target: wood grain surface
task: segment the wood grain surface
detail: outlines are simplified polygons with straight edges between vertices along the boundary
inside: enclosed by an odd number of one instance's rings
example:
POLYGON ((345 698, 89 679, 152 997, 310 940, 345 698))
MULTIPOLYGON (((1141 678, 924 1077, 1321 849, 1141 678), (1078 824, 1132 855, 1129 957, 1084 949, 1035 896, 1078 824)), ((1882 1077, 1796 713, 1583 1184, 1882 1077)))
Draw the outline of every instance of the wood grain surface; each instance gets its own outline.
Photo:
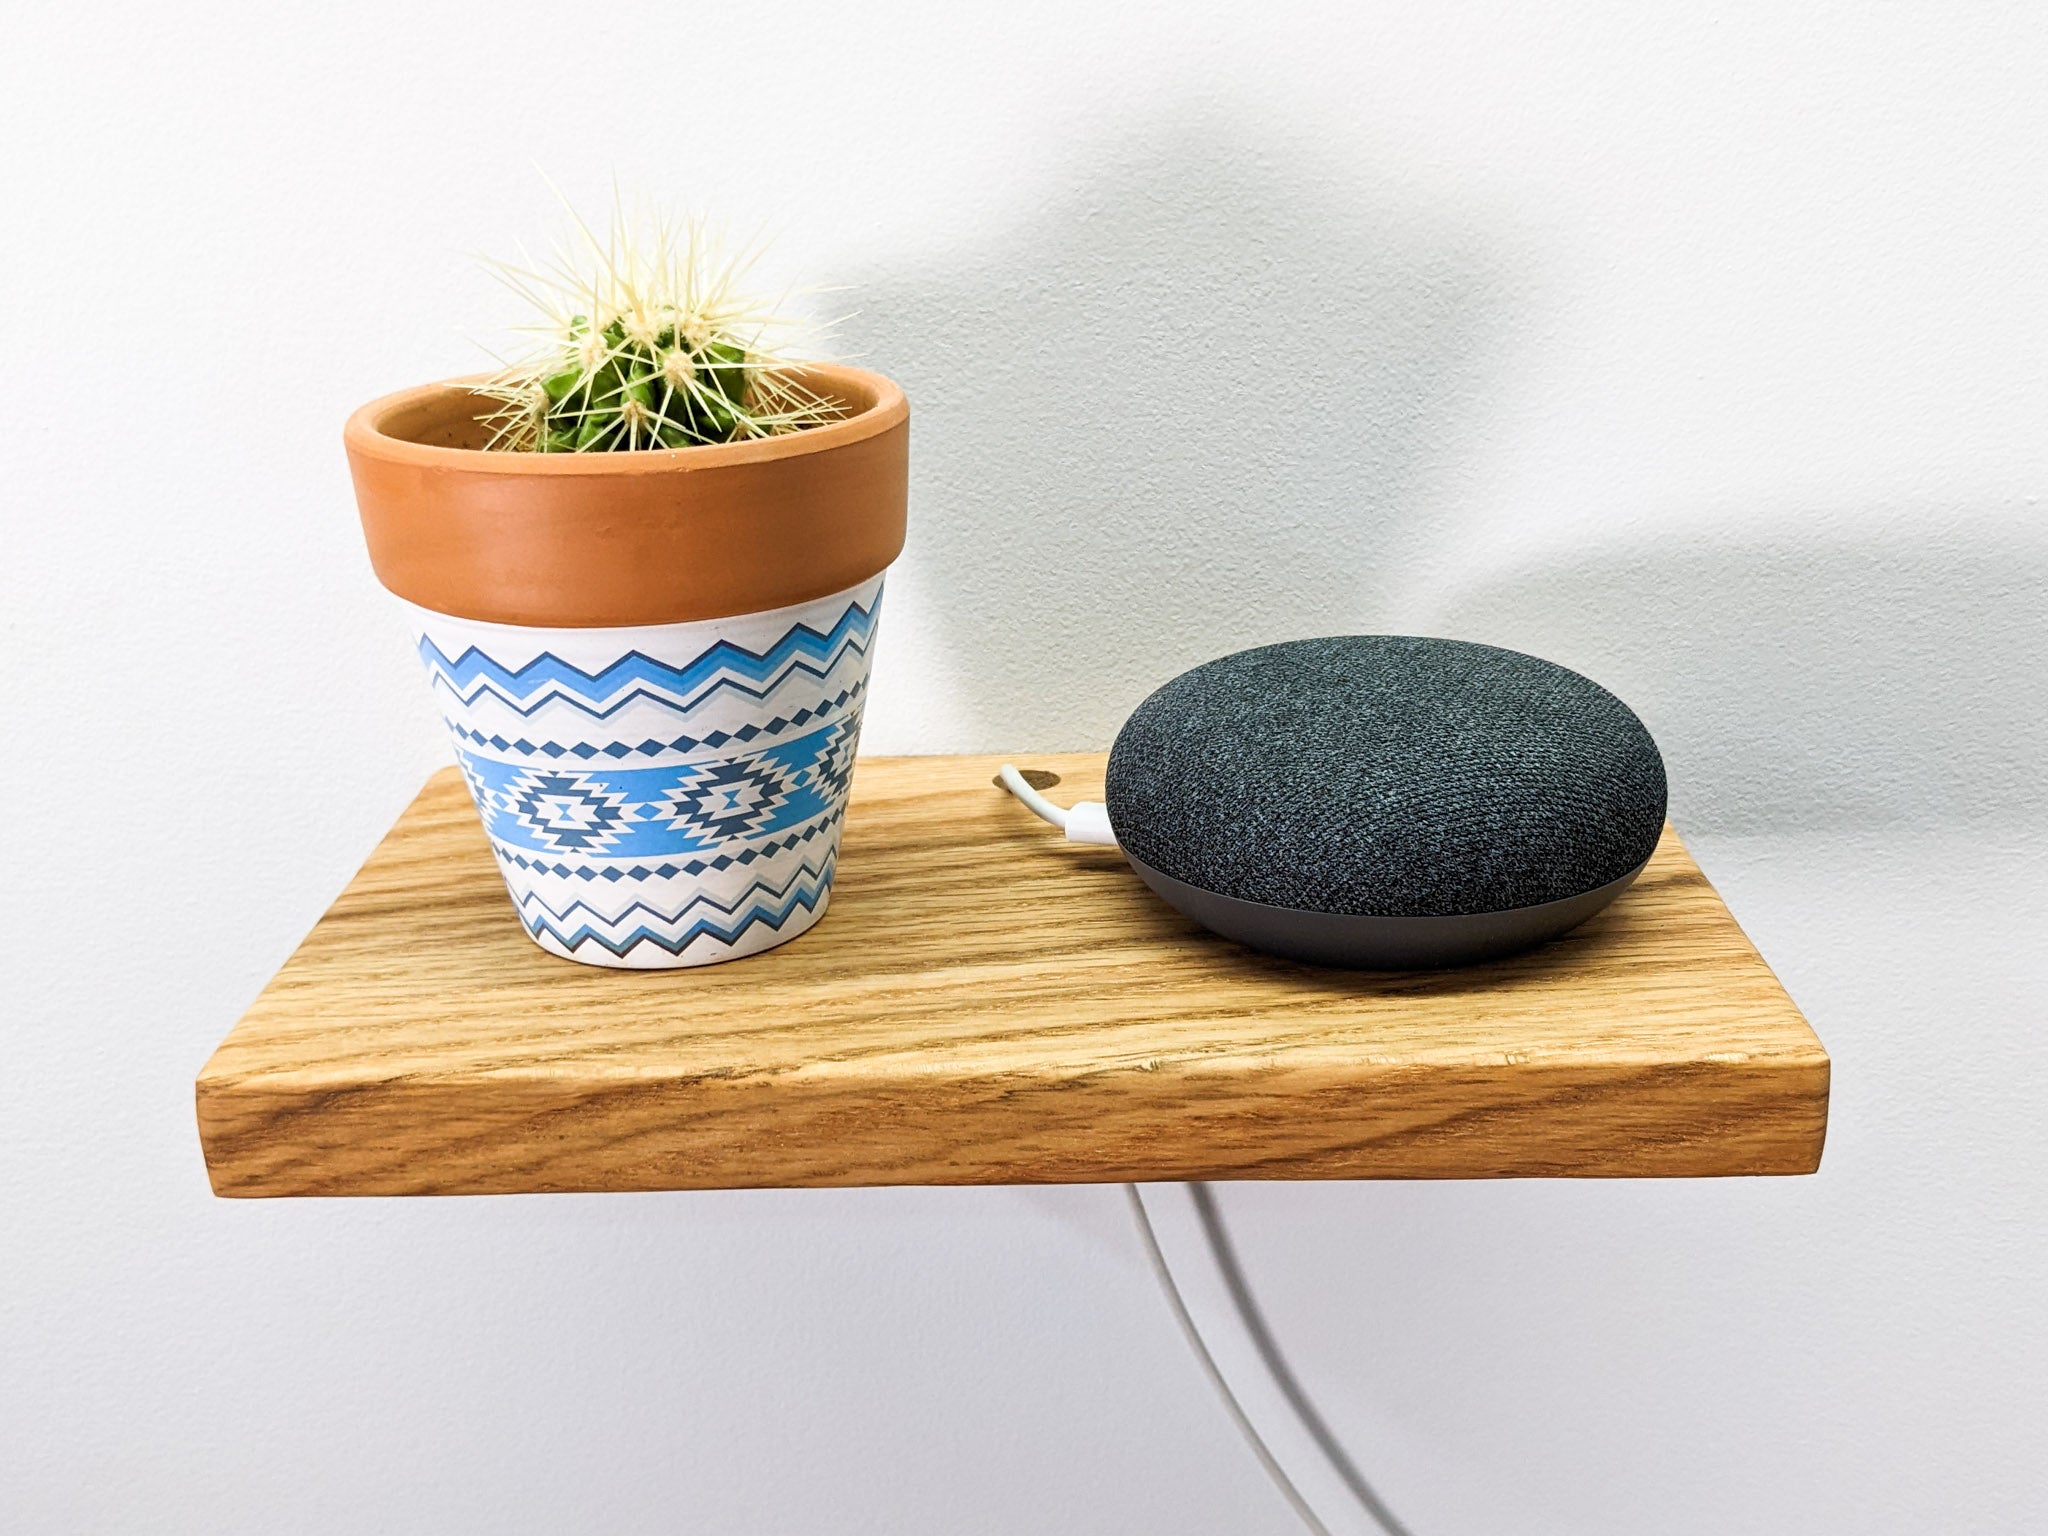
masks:
MULTIPOLYGON (((200 1131, 214 1190, 232 1196, 471 1193, 735 1187, 1203 1179, 1795 1174, 1817 1167, 1825 1131, 1830 1063, 1821 1045, 1672 832, 1630 892, 1576 932, 1519 958, 1445 973, 1349 974, 1267 959, 1207 935, 1157 900, 1110 849, 1067 844, 991 784, 1000 758, 862 759, 830 912, 813 931, 763 956, 695 970, 623 973, 548 957, 520 929, 456 770, 438 773, 204 1067, 196 1084, 200 1131)), ((1020 758, 1062 776, 1055 799, 1101 798, 1102 756, 1020 758)))

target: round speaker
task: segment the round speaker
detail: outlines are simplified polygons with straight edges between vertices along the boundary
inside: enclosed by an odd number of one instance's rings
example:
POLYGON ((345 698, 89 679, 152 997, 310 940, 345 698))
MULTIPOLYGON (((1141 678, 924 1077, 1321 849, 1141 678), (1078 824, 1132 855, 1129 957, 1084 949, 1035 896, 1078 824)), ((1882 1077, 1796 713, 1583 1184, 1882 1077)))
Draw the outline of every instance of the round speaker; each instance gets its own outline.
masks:
POLYGON ((1668 798, 1663 759, 1644 725, 1622 701, 1580 674, 1528 655, 1476 643, 1402 636, 1343 636, 1270 645, 1229 655, 1182 674, 1147 697, 1121 729, 1108 760, 1108 821, 1136 872, 1166 900, 1213 931, 1258 949, 1313 963, 1369 969, 1437 968, 1496 957, 1559 935, 1610 903, 1640 872, 1659 838, 1668 798))

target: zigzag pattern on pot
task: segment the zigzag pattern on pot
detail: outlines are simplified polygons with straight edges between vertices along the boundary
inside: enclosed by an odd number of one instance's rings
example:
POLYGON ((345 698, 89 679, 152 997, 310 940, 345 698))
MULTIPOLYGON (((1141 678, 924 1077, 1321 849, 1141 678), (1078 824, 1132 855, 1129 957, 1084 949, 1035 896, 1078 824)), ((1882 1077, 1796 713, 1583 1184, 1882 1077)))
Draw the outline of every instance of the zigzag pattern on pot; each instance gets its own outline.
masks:
POLYGON ((761 700, 792 676, 805 673, 822 681, 848 655, 865 658, 880 606, 879 596, 866 607, 852 602, 828 632, 798 623, 762 653, 721 640, 681 667, 664 663, 635 650, 593 674, 545 651, 518 668, 509 667, 472 645, 451 659, 426 634, 419 637, 418 650, 435 689, 445 691, 466 708, 489 696, 521 716, 530 716, 551 703, 561 703, 602 720, 640 699, 686 713, 726 689, 761 700))
POLYGON ((670 880, 686 875, 698 876, 764 861, 834 831, 843 817, 843 805, 821 819, 770 843, 742 848, 737 854, 720 854, 707 859, 692 858, 681 862, 655 865, 589 864, 571 865, 560 860, 534 859, 493 840, 491 846, 500 861, 532 874, 591 882, 670 880))
POLYGON ((572 756, 588 762, 602 756, 620 760, 638 755, 649 758, 729 745, 733 742, 747 743, 820 720, 859 701, 867 683, 864 677, 836 694, 789 716, 777 716, 762 724, 746 723, 733 730, 714 730, 701 737, 682 735, 665 742, 648 738, 636 744, 577 742, 566 745, 549 740, 536 743, 524 738, 510 739, 450 719, 449 726, 459 742, 557 760, 572 756))
POLYGON ((638 899, 614 915, 602 911, 579 898, 558 910, 532 891, 517 897, 521 920, 536 939, 547 936, 571 951, 591 942, 621 957, 639 944, 651 944, 675 956, 702 939, 732 945, 757 924, 780 930, 797 911, 813 912, 830 890, 837 858, 829 854, 821 865, 801 864, 780 887, 764 880, 755 882, 727 903, 706 895, 693 898, 672 914, 638 899))

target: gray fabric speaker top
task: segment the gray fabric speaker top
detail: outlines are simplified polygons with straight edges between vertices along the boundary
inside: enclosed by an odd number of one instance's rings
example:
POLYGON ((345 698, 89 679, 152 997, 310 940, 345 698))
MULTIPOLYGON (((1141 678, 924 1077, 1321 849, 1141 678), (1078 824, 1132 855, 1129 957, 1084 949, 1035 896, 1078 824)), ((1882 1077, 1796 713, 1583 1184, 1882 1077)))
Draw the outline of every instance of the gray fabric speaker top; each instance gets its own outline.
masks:
POLYGON ((1617 880, 1647 860, 1662 830, 1667 790, 1662 758, 1644 725, 1622 701, 1578 673, 1521 653, 1467 642, 1400 636, 1347 636, 1282 643, 1228 655, 1182 674, 1146 698, 1121 729, 1109 759, 1106 800, 1113 828, 1127 852, 1178 881, 1242 900, 1323 913, 1421 917, 1493 913, 1567 899, 1617 880))

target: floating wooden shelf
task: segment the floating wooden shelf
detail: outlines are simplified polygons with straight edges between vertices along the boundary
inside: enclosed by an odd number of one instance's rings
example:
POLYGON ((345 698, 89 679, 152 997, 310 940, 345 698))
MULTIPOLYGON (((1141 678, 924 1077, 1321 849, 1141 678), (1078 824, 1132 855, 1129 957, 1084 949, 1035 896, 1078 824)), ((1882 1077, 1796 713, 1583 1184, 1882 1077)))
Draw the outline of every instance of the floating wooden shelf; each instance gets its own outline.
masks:
MULTIPOLYGON (((602 971, 549 957, 527 940, 511 910, 462 782, 452 768, 436 775, 206 1065, 196 1084, 200 1131, 215 1191, 230 1196, 486 1193, 737 1187, 1202 1179, 1796 1174, 1816 1168, 1826 1127, 1829 1058, 1672 832, 1630 892, 1575 933, 1527 955, 1463 971, 1377 975, 1319 970, 1258 956, 1205 934, 1154 898, 1111 849, 1067 844, 992 785, 998 758, 864 759, 859 766, 833 905, 820 926, 777 951, 729 964, 671 972, 602 971)), ((1026 758, 1061 775, 1060 798, 1101 798, 1102 756, 1026 758)))

